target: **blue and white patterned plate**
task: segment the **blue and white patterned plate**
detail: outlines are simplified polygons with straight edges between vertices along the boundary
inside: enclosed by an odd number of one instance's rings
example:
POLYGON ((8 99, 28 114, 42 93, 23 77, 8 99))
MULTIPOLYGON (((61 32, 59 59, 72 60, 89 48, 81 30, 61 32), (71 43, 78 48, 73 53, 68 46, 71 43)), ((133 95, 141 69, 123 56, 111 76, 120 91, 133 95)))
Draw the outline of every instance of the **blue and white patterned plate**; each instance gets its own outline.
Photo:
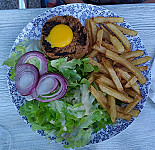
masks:
MULTIPOLYGON (((97 6, 93 5, 83 4, 73 4, 69 5, 64 5, 53 8, 43 13, 37 17, 32 20, 21 32, 15 41, 13 46, 12 49, 13 52, 17 44, 23 40, 23 38, 34 39, 40 39, 41 35, 41 30, 46 21, 52 17, 56 16, 56 15, 60 16, 65 15, 71 15, 76 18, 78 18, 83 25, 86 18, 95 17, 95 16, 114 17, 119 17, 116 14, 102 7, 97 6)), ((117 119, 115 124, 113 125, 109 125, 104 129, 101 130, 97 133, 92 133, 91 139, 90 143, 95 144, 93 143, 98 143, 105 140, 109 139, 118 134, 124 130, 133 122, 135 118, 134 117, 128 122, 126 121, 121 119, 117 119)), ((8 84, 13 103, 14 103, 17 109, 18 110, 26 101, 24 97, 20 96, 20 95, 17 91, 15 84, 9 77, 10 77, 9 72, 8 75, 8 84)), ((145 85, 140 85, 140 88, 143 98, 136 107, 135 109, 139 110, 141 111, 147 99, 148 95, 148 90, 150 83, 150 68, 146 71, 142 72, 142 74, 146 77, 147 81, 145 85)), ((137 50, 141 50, 145 51, 144 57, 147 53, 142 41, 140 37, 138 35, 134 37, 130 36, 126 37, 130 40, 132 47, 132 51, 137 50)), ((130 24, 126 22, 119 24, 124 27, 131 28, 130 24)), ((37 132, 43 136, 45 136, 45 135, 44 131, 39 131, 37 132)), ((143 65, 151 66, 149 62, 148 62, 143 65)), ((22 117, 26 122, 30 125, 27 121, 26 117, 22 117)), ((55 138, 54 136, 51 140, 52 140, 56 139, 55 138)))

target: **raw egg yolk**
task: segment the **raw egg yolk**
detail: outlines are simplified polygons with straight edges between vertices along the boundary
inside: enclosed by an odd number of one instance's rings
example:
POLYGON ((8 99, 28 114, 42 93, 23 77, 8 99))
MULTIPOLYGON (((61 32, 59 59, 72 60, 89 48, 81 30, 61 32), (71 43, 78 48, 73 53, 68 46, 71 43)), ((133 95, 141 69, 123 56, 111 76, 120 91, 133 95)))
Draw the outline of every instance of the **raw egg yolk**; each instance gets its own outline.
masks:
POLYGON ((73 37, 73 33, 70 27, 66 25, 62 24, 58 24, 60 25, 55 25, 57 26, 53 27, 48 36, 46 39, 51 45, 53 47, 64 47, 68 45, 72 42, 73 37))

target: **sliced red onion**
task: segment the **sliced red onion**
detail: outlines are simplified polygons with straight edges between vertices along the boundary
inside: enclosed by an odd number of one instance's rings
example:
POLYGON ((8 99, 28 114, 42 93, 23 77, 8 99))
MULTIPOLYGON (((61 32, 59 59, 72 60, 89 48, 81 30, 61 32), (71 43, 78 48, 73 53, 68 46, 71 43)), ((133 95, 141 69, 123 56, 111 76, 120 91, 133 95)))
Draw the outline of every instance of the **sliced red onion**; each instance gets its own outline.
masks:
POLYGON ((44 55, 45 54, 40 53, 42 52, 35 51, 32 51, 28 52, 21 56, 18 61, 16 65, 16 70, 21 64, 25 64, 26 63, 35 65, 37 68, 38 66, 36 65, 32 62, 34 60, 32 59, 39 61, 39 65, 40 65, 39 68, 38 68, 39 70, 40 75, 42 75, 46 73, 48 69, 48 62, 44 55))
POLYGON ((36 91, 32 94, 33 98, 34 98, 39 101, 44 102, 54 101, 59 99, 63 97, 67 91, 67 86, 66 79, 62 76, 58 74, 54 73, 49 73, 44 75, 40 78, 40 79, 36 88, 36 91), (43 96, 47 94, 52 94, 53 91, 54 93, 57 88, 58 90, 58 82, 60 85, 60 87, 58 91, 59 92, 57 92, 52 95, 48 96, 43 96), (52 83, 50 84, 46 85, 47 81, 49 81, 52 83), (48 92, 51 91, 50 93, 48 92), (45 98, 46 100, 43 99, 45 98))
POLYGON ((35 89, 38 83, 39 77, 39 72, 38 70, 34 65, 30 64, 24 64, 20 65, 16 70, 16 72, 15 81, 16 87, 18 91, 22 96, 26 96, 29 95, 34 92, 35 89))
POLYGON ((57 79, 56 78, 46 77, 45 75, 40 78, 37 88, 36 89, 36 90, 39 96, 40 94, 40 96, 43 95, 49 94, 53 92, 57 89, 58 85, 59 84, 57 79))

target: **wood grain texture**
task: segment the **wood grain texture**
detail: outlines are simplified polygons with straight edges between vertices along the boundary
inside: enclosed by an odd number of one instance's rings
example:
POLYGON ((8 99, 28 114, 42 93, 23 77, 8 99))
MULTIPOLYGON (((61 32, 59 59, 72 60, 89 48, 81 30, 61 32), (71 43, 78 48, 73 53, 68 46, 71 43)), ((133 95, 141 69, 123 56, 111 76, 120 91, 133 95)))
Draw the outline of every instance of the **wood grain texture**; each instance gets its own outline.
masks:
MULTIPOLYGON (((28 9, 26 10, 1 10, 0 13, 0 126, 4 126, 8 131, 10 133, 12 142, 11 146, 11 150, 30 150, 28 149, 37 150, 61 150, 63 149, 61 145, 54 143, 48 144, 48 140, 32 131, 24 122, 21 118, 12 102, 8 92, 6 75, 7 71, 6 67, 2 66, 2 62, 9 56, 10 50, 17 36, 20 32, 26 25, 30 21, 35 17, 48 9, 28 9)), ((155 105, 152 101, 148 99, 144 108, 137 119, 124 131, 120 134, 108 140, 95 145, 91 145, 88 149, 93 150, 122 150, 126 149, 131 150, 151 150, 155 149, 155 118, 155 105)), ((154 57, 155 51, 155 4, 131 4, 129 5, 110 5, 102 6, 108 9, 125 18, 125 20, 131 24, 134 29, 138 31, 138 33, 143 41, 145 45, 149 55, 150 56, 154 57)), ((9 149, 7 142, 4 147, 0 147, 0 149, 5 150, 9 149)))

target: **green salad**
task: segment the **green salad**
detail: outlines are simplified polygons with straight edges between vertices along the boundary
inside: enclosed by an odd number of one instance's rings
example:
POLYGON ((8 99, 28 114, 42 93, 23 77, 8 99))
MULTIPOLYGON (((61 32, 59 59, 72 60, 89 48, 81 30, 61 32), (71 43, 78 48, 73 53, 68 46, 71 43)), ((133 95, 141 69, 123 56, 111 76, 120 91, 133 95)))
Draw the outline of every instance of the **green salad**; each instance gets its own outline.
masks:
MULTIPOLYGON (((99 70, 97 66, 93 66, 88 63, 88 58, 87 57, 80 59, 74 59, 67 62, 67 58, 61 58, 54 60, 49 60, 47 57, 48 65, 47 73, 55 73, 59 74, 64 77, 67 81, 67 90, 64 96, 57 100, 53 101, 45 102, 39 101, 35 99, 28 99, 26 95, 25 97, 27 100, 25 104, 20 107, 19 111, 21 116, 27 116, 28 121, 31 125, 32 130, 44 130, 47 138, 50 139, 50 137, 56 137, 56 142, 61 142, 65 139, 68 143, 68 145, 64 145, 65 148, 69 148, 82 147, 89 143, 91 139, 92 132, 97 132, 101 129, 106 127, 106 125, 112 124, 109 114, 100 106, 94 96, 90 93, 90 89, 88 79, 92 71, 97 72, 99 70)), ((10 79, 14 81, 16 74, 16 66, 17 62, 21 56, 30 51, 38 51, 42 52, 39 45, 40 41, 38 40, 28 40, 26 39, 20 43, 16 46, 15 51, 11 53, 10 57, 2 64, 10 67, 10 79)), ((40 65, 38 60, 30 59, 32 61, 26 62, 34 65, 38 68, 40 65)), ((96 87, 95 83, 92 84, 96 87)))

